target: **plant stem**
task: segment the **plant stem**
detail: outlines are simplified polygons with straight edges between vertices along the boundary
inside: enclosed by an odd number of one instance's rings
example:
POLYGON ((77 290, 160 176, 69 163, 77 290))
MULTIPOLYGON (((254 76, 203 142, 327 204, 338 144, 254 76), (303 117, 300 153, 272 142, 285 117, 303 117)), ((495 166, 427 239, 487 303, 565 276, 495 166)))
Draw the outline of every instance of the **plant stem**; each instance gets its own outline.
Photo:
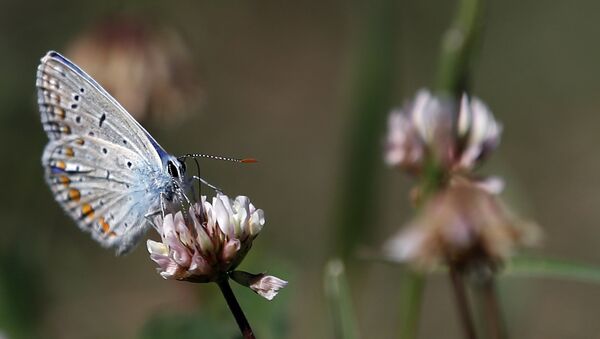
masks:
POLYGON ((502 316, 502 314, 497 296, 495 283, 493 275, 483 281, 480 286, 480 291, 484 309, 489 337, 491 339, 506 339, 506 332, 504 328, 504 322, 502 316))
POLYGON ((225 278, 218 280, 217 283, 222 293, 225 298, 230 309, 239 327, 241 332, 244 339, 255 339, 254 334, 234 294, 229 284, 229 278, 225 276, 225 278))
POLYGON ((325 277, 324 281, 325 289, 325 295, 328 300, 333 320, 334 330, 334 338, 341 339, 355 339, 359 338, 356 319, 352 303, 350 290, 345 271, 344 263, 339 259, 332 259, 327 264, 325 270, 325 277))
POLYGON ((400 339, 412 339, 416 338, 418 332, 418 328, 424 289, 425 285, 425 278, 422 274, 415 272, 406 272, 403 281, 401 293, 401 306, 400 339))
POLYGON ((461 273, 455 269, 457 268, 451 266, 449 272, 455 295, 460 318, 462 323, 463 329, 465 333, 466 338, 471 339, 477 339, 475 328, 471 313, 466 291, 464 282, 461 273))
POLYGON ((373 216, 378 214, 376 210, 379 170, 381 166, 381 136, 383 132, 388 111, 393 102, 394 84, 394 67, 396 63, 396 31, 398 27, 397 8, 398 0, 375 0, 366 2, 358 1, 349 2, 356 16, 360 19, 357 29, 352 63, 348 79, 347 99, 348 131, 344 142, 346 146, 339 184, 340 188, 334 210, 333 221, 336 228, 335 245, 336 254, 343 260, 348 260, 355 254, 356 248, 368 234, 365 224, 374 223, 373 216))
POLYGON ((483 7, 483 0, 459 0, 457 12, 453 23, 450 28, 446 31, 443 38, 438 75, 438 86, 441 91, 447 94, 459 97, 463 91, 468 90, 469 84, 470 65, 476 49, 480 32, 482 27, 483 7))

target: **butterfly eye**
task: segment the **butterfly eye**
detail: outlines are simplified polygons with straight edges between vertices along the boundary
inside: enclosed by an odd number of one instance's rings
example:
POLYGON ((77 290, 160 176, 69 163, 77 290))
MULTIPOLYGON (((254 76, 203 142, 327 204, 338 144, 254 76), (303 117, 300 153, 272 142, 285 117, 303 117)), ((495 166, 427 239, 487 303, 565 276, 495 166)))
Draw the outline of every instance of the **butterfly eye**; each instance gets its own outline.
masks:
POLYGON ((179 172, 177 166, 175 165, 173 161, 168 161, 167 166, 167 170, 170 175, 175 178, 178 178, 179 176, 179 172))

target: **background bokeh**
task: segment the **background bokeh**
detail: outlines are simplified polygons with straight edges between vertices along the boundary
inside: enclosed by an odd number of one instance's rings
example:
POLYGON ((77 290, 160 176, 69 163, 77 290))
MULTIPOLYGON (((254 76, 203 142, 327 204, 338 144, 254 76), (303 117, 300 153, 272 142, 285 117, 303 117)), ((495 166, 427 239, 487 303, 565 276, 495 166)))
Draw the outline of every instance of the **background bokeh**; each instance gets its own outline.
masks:
MULTIPOLYGON (((203 161, 203 176, 232 195, 245 194, 266 212, 267 224, 241 268, 253 272, 266 270, 291 282, 271 303, 240 287, 235 290, 259 338, 331 338, 333 334, 323 290, 323 268, 348 233, 358 230, 337 225, 341 195, 355 192, 341 187, 351 167, 365 164, 346 162, 351 149, 357 101, 360 91, 361 68, 384 66, 389 79, 375 90, 384 92, 384 107, 401 104, 419 88, 434 84, 441 35, 451 20, 455 1, 292 1, 120 1, 86 2, 66 0, 39 2, 0 0, 0 178, 0 331, 16 338, 234 338, 237 328, 215 286, 164 281, 156 274, 143 245, 126 257, 117 257, 97 245, 63 214, 44 183, 40 157, 47 139, 42 130, 36 104, 34 80, 37 64, 48 49, 62 51, 83 31, 102 18, 117 13, 125 13, 177 31, 188 45, 201 86, 203 104, 174 123, 164 124, 148 119, 143 125, 172 153, 200 152, 223 155, 257 157, 260 163, 249 166, 203 161), (387 39, 368 50, 370 40, 379 36, 368 32, 378 12, 388 24, 387 39), (382 59, 382 64, 356 62, 365 53, 382 59)), ((496 0, 488 2, 483 38, 473 70, 473 93, 487 102, 504 126, 502 146, 483 171, 503 176, 509 184, 503 197, 514 209, 542 224, 546 235, 543 247, 534 252, 600 264, 600 152, 599 44, 600 24, 597 19, 599 1, 496 0)), ((503 304, 512 338, 600 338, 600 287, 573 282, 504 278, 500 283, 503 304)), ((353 258, 347 261, 359 329, 364 338, 397 338, 400 269, 391 265, 353 258)), ((360 231, 360 248, 375 249, 411 216, 407 194, 412 183, 404 176, 384 167, 379 153, 367 160, 375 173, 353 183, 358 195, 367 184, 374 192, 363 197, 369 214, 360 231)), ((459 338, 461 334, 447 280, 439 275, 428 283, 421 325, 421 338, 459 338)), ((382 121, 381 102, 359 106, 382 121)))

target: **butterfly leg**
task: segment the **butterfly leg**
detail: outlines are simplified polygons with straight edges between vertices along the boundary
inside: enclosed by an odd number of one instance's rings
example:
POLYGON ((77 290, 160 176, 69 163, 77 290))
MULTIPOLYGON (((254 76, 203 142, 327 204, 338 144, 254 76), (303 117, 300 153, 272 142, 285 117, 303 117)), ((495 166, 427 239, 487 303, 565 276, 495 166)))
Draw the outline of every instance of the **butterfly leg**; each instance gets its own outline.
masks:
POLYGON ((153 217, 160 214, 163 211, 159 210, 156 210, 156 211, 145 214, 144 217, 152 226, 156 231, 160 233, 159 228, 159 227, 154 221, 153 217))
POLYGON ((160 194, 160 209, 162 214, 163 220, 165 216, 165 209, 166 209, 164 197, 164 193, 162 191, 160 194))
POLYGON ((223 190, 207 182, 207 181, 200 177, 196 176, 192 176, 192 178, 199 181, 203 184, 214 190, 217 193, 222 194, 223 192, 223 190))
MULTIPOLYGON (((181 199, 183 203, 183 199, 189 205, 193 204, 191 202, 184 191, 179 189, 178 194, 182 199, 181 199)), ((183 205, 182 206, 183 208, 183 205)))

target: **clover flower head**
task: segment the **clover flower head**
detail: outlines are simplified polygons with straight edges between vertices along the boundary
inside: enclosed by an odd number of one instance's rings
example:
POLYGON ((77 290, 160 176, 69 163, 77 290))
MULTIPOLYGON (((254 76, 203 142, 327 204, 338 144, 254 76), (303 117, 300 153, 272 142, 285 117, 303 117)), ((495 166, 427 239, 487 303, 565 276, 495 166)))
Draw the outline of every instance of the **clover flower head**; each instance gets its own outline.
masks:
POLYGON ((180 211, 155 218, 155 224, 161 236, 161 242, 147 240, 147 246, 151 259, 158 264, 157 270, 163 278, 194 282, 214 282, 220 279, 231 277, 236 281, 251 288, 259 294, 270 300, 276 293, 288 283, 280 279, 262 274, 256 275, 233 271, 240 264, 252 246, 253 240, 257 237, 265 223, 264 212, 254 207, 247 196, 238 196, 233 200, 222 194, 218 194, 209 203, 203 195, 200 203, 193 204, 186 213, 180 211))
POLYGON ((400 168, 418 176, 428 160, 433 160, 435 164, 448 172, 461 172, 473 170, 499 143, 502 127, 494 118, 491 112, 483 102, 476 98, 469 98, 465 93, 458 106, 448 98, 435 96, 426 90, 420 90, 412 101, 403 108, 394 110, 390 114, 388 121, 388 132, 385 153, 385 160, 388 165, 400 168))

